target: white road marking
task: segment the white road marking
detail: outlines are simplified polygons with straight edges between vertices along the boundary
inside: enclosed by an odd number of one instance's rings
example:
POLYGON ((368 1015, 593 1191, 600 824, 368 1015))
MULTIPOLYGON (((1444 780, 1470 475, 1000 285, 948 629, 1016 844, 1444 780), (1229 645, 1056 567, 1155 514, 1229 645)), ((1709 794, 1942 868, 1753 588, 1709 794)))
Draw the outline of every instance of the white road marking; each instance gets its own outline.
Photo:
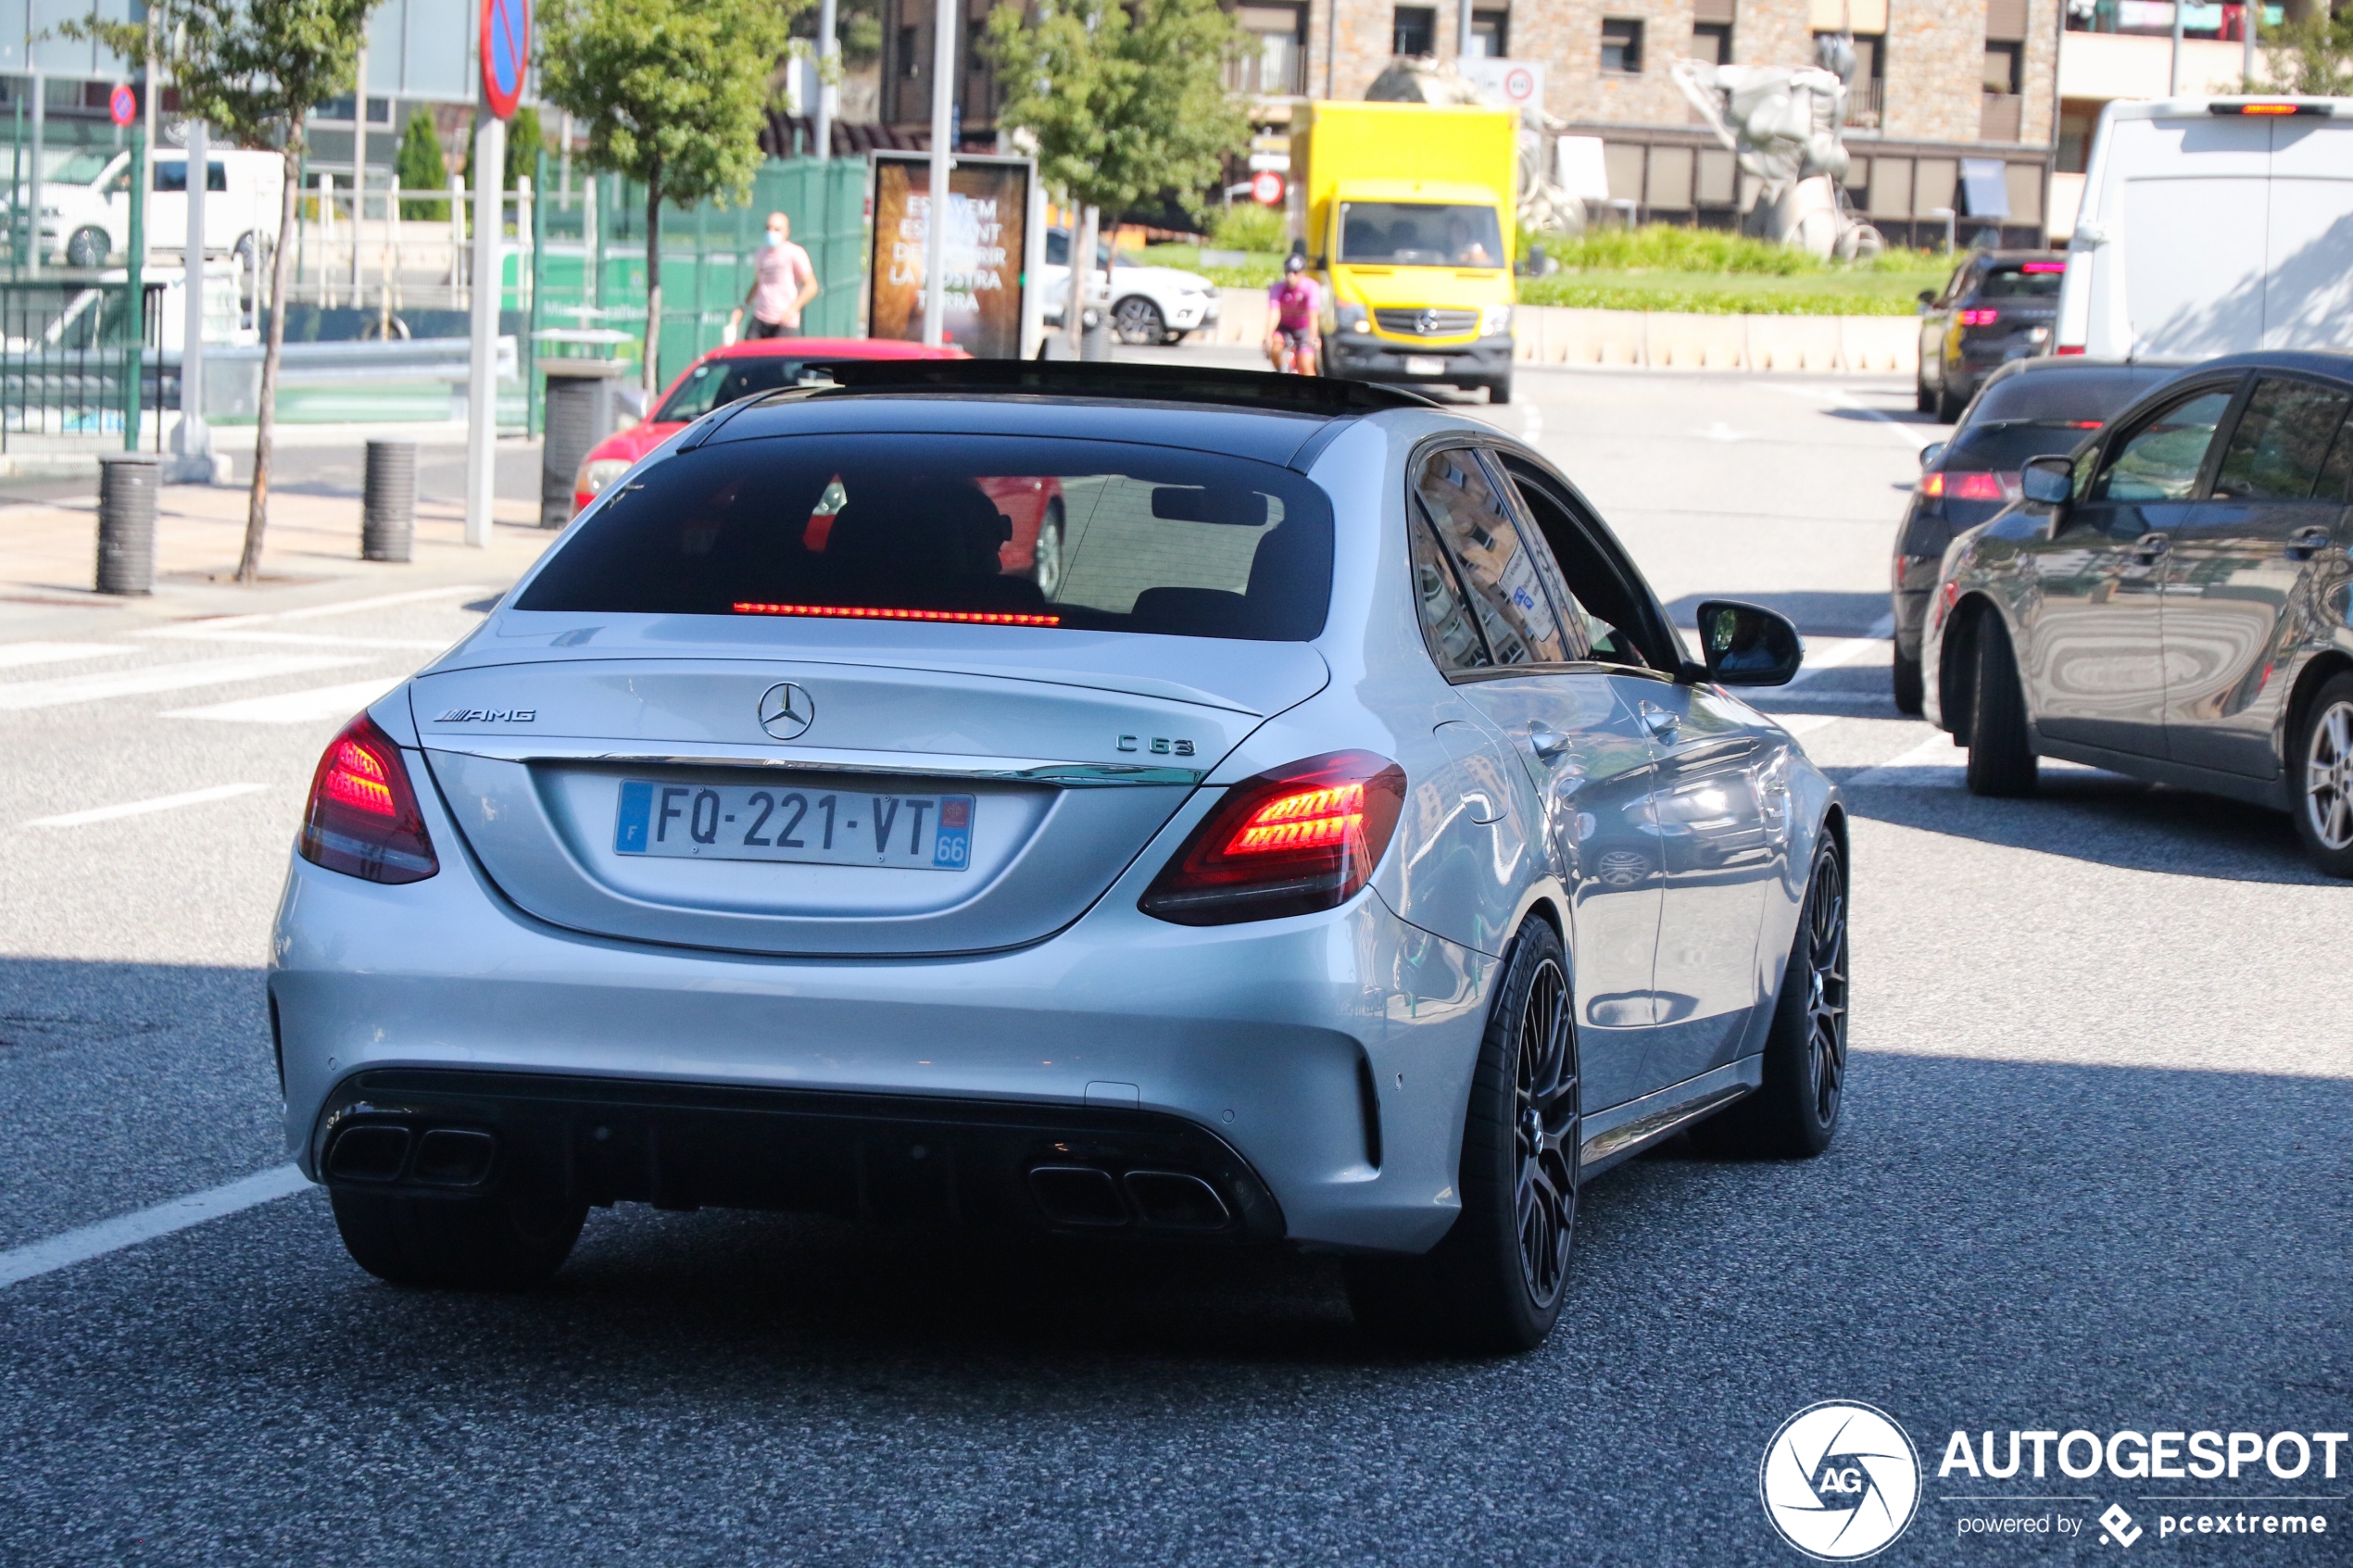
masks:
POLYGON ((305 620, 406 604, 449 596, 504 592, 484 584, 452 584, 443 586, 287 609, 214 618, 188 623, 192 628, 215 631, 280 621, 305 620))
POLYGON ((288 1163, 217 1187, 175 1198, 151 1208, 73 1230, 42 1241, 0 1253, 0 1288, 295 1194, 311 1185, 297 1168, 288 1163))
POLYGON ((1844 639, 1825 639, 1807 649, 1804 663, 1789 685, 1800 684, 1827 671, 1856 663, 1883 649, 1892 650, 1893 613, 1881 618, 1864 637, 1844 639))
POLYGON ((1905 786, 1913 787, 1944 787, 1958 782, 1966 767, 1968 751, 1955 743, 1950 734, 1937 732, 1902 754, 1846 779, 1845 787, 1905 786))
POLYGON ((264 784, 248 783, 212 786, 145 800, 96 808, 32 820, 23 824, 28 827, 65 828, 114 820, 238 797, 264 789, 264 784))
POLYGON ((250 630, 216 630, 198 625, 158 627, 140 634, 174 639, 272 646, 359 647, 408 651, 439 651, 449 647, 454 638, 380 638, 250 630))
POLYGON ((1840 714, 1793 713, 1782 715, 1768 715, 1793 737, 1824 728, 1847 717, 1840 714))
POLYGON ((1692 433, 1702 438, 1727 444, 1739 442, 1750 438, 1751 433, 1732 427, 1719 419, 1704 429, 1695 430, 1692 433))
POLYGON ((92 643, 28 641, 0 644, 0 669, 94 659, 140 651, 132 646, 92 643))
POLYGON ((160 717, 240 722, 291 723, 349 718, 400 684, 406 676, 393 676, 237 700, 198 708, 167 710, 160 717))
POLYGON ((295 674, 365 662, 364 659, 313 655, 275 655, 195 660, 115 671, 35 681, 0 683, 0 711, 31 709, 295 674))

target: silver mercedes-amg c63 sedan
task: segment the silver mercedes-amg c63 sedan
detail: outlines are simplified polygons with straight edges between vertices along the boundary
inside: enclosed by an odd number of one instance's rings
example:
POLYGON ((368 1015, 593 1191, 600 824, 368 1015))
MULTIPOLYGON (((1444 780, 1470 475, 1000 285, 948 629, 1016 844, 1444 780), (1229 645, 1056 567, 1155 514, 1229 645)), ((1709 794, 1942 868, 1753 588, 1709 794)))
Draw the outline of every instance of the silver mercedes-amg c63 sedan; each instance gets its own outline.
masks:
POLYGON ((1698 663, 1592 508, 1533 449, 1411 395, 1347 383, 1171 368, 918 362, 837 366, 834 379, 715 409, 608 487, 472 635, 351 722, 321 759, 277 921, 269 992, 294 1157, 328 1188, 349 1252, 390 1281, 522 1286, 559 1268, 593 1205, 744 1206, 1198 1244, 1281 1243, 1342 1253, 1354 1311, 1378 1332, 1467 1348, 1532 1347, 1560 1311, 1579 1187, 1598 1172, 1677 1132, 1727 1153, 1810 1156, 1832 1137, 1845 1067, 1847 843, 1839 796, 1790 736, 1730 689, 1788 681, 1803 654, 1788 621, 1744 604, 1702 605, 1698 663), (1055 526, 1011 559, 1016 500, 1055 526))

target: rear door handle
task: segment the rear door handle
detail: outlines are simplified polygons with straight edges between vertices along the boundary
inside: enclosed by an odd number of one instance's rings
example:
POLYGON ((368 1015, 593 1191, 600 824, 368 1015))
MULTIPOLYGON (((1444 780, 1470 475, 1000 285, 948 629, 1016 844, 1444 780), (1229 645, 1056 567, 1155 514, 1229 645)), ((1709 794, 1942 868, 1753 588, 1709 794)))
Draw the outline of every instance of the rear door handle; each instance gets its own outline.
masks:
POLYGON ((2320 526, 2311 526, 2297 531, 2289 540, 2286 548, 2287 558, 2296 560, 2309 560, 2328 546, 2331 536, 2330 529, 2320 526))
POLYGON ((2133 559, 2139 564, 2150 564, 2169 553, 2171 546, 2170 535, 2162 533, 2153 532, 2142 535, 2133 546, 2133 559))

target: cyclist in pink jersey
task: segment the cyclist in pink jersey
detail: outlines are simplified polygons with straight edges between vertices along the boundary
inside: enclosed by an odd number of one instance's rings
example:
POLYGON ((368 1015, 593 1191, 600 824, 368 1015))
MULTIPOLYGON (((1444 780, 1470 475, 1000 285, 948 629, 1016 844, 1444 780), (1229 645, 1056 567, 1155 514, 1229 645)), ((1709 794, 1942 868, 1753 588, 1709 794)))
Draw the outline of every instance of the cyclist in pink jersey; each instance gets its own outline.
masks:
POLYGON ((1320 284, 1306 273, 1306 257, 1295 253, 1286 258, 1284 276, 1269 289, 1269 328, 1265 348, 1277 371, 1312 375, 1317 373, 1318 322, 1322 293, 1320 284))

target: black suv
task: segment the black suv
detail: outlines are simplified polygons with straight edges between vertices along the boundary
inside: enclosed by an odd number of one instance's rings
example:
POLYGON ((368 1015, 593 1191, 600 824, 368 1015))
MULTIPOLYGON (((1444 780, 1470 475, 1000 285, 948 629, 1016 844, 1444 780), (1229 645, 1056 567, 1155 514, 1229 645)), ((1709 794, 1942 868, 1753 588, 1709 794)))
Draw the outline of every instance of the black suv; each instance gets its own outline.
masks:
POLYGON ((1922 704, 1921 640, 1927 604, 1946 546, 1957 535, 1993 517, 2020 496, 2020 471, 2030 457, 2070 452, 2112 416, 2178 370, 2072 358, 2020 359, 1995 368, 1968 408, 1949 441, 1929 445, 1920 454, 1922 474, 1895 537, 1891 576, 1894 621, 1894 696, 1900 711, 1918 714, 1922 704))
POLYGON ((1990 373, 2007 362, 2048 353, 2067 260, 2063 253, 2051 251, 1975 253, 1957 269, 1941 295, 1922 290, 1917 400, 1918 411, 1934 413, 1940 422, 1954 422, 1990 373))

